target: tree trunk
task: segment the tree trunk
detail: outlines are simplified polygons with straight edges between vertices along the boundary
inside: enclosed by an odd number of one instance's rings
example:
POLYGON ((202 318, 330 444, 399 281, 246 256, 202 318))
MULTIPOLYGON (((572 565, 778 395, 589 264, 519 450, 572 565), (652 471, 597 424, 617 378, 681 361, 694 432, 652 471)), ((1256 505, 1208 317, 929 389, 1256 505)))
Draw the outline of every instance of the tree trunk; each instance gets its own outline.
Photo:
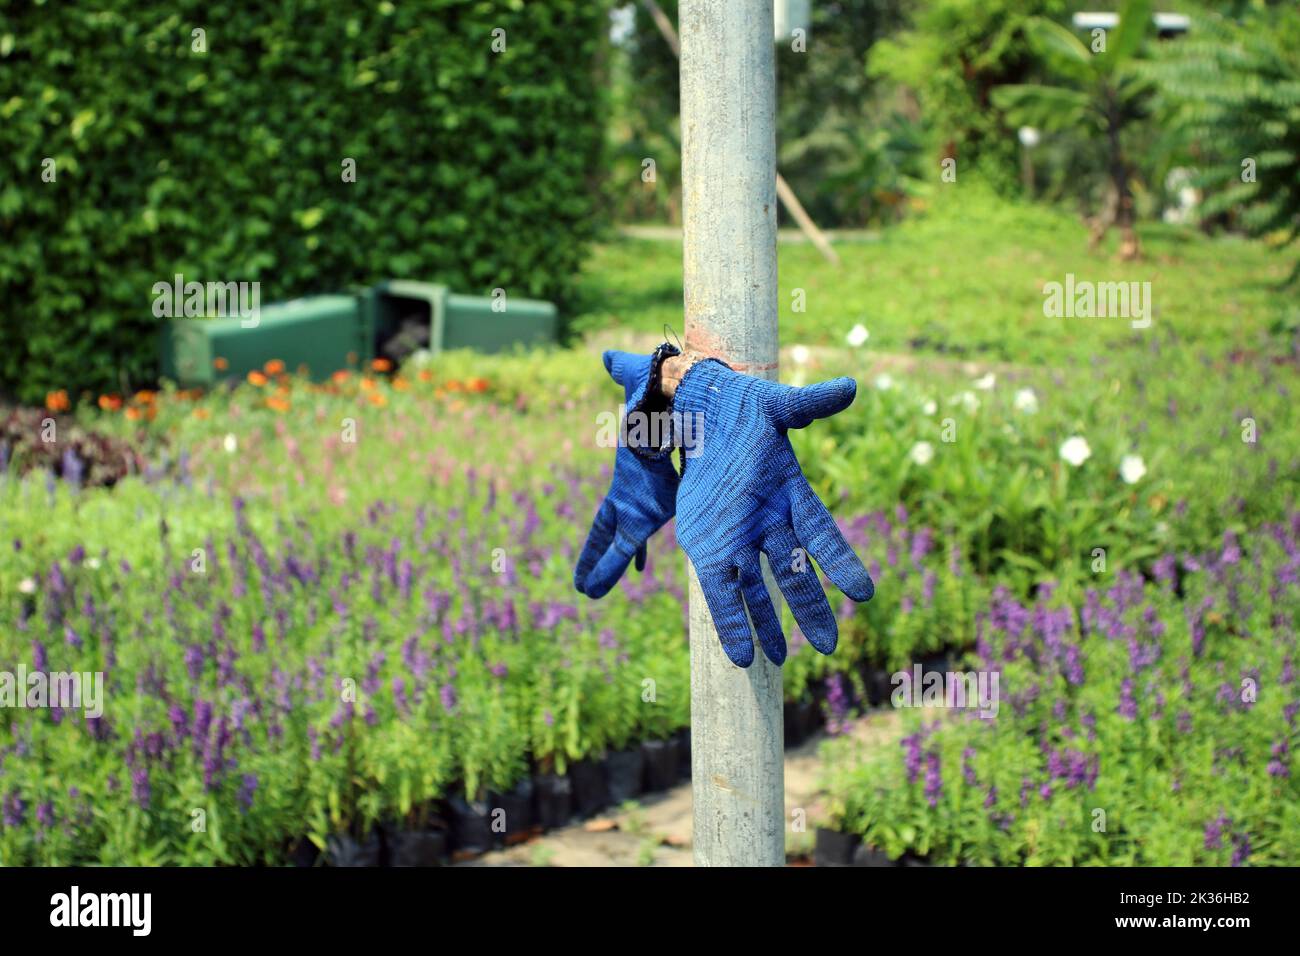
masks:
POLYGON ((1127 162, 1123 154, 1120 137, 1122 124, 1116 99, 1112 94, 1110 98, 1107 134, 1110 154, 1109 171, 1115 195, 1115 222, 1121 229, 1120 259, 1127 261, 1137 259, 1140 253, 1138 239, 1134 227, 1133 197, 1127 162))

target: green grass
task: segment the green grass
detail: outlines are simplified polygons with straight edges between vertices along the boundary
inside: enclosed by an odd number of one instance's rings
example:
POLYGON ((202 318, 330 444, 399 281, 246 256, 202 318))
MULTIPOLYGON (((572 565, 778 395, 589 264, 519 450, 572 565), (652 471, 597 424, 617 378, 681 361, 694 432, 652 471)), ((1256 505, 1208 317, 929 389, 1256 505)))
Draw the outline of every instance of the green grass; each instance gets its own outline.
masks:
MULTIPOLYGON (((1117 260, 1115 235, 1090 252, 1087 231, 1078 218, 1054 209, 1001 204, 970 188, 954 188, 925 213, 869 241, 846 241, 836 245, 843 264, 833 267, 809 244, 782 243, 779 248, 779 310, 782 344, 841 345, 853 324, 862 322, 871 332, 869 347, 878 351, 948 354, 979 360, 1066 367, 1098 354, 1142 349, 1149 332, 1172 331, 1180 341, 1204 346, 1214 353, 1257 348, 1261 336, 1296 308, 1292 297, 1279 287, 1291 264, 1260 243, 1233 238, 1210 238, 1184 228, 1146 223, 1140 230, 1144 257, 1128 264, 1117 260), (1043 316, 1044 283, 1064 280, 1068 272, 1080 280, 1150 282, 1156 315, 1151 330, 1137 331, 1124 319, 1054 319, 1043 316), (806 311, 792 310, 795 289, 805 292, 806 311)), ((681 242, 624 239, 597 248, 579 284, 578 310, 571 325, 576 333, 618 327, 649 334, 682 327, 681 242)))

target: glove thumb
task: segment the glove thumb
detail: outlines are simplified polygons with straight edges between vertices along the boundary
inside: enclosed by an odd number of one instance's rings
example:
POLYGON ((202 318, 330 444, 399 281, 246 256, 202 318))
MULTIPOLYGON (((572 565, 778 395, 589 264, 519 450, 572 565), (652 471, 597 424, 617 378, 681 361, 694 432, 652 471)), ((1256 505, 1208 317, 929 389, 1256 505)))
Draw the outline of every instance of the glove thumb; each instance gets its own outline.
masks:
POLYGON ((783 430, 805 427, 816 419, 828 417, 842 411, 852 404, 856 394, 856 381, 849 377, 842 377, 803 387, 779 386, 768 394, 765 405, 769 419, 776 428, 783 430))

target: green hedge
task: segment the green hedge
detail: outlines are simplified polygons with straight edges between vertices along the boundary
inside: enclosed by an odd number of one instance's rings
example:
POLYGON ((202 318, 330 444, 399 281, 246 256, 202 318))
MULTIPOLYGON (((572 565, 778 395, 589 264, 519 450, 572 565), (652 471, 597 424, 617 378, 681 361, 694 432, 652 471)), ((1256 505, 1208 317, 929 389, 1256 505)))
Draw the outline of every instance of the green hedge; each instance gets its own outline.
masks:
POLYGON ((577 0, 352 4, 318 0, 207 2, 192 0, 103 0, 92 7, 24 1, 0 7, 0 335, 0 390, 37 400, 49 389, 115 389, 156 375, 152 285, 178 273, 200 282, 260 280, 262 302, 401 275, 433 279, 482 295, 499 286, 509 294, 565 300, 596 222, 592 170, 600 168, 605 102, 601 75, 609 5, 577 0), (343 182, 344 158, 356 160, 356 182, 343 182), (55 182, 42 181, 46 157, 54 159, 55 182), (505 30, 505 51, 492 51, 495 29, 505 30), (205 30, 206 52, 194 51, 197 29, 205 30))

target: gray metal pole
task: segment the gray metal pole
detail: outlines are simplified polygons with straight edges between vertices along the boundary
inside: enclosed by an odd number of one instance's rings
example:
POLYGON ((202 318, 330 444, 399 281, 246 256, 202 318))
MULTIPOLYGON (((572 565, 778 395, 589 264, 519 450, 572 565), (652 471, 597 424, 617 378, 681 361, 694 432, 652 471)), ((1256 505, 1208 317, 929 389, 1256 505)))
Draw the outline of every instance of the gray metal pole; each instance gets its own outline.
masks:
MULTIPOLYGON (((775 65, 773 43, 773 0, 682 0, 679 9, 684 236, 685 335, 687 347, 721 357, 739 372, 775 379, 778 359, 775 152, 775 65)), ((736 668, 723 653, 693 568, 689 574, 694 862, 702 866, 781 866, 784 862, 783 716, 781 671, 758 652, 750 669, 736 668)), ((775 606, 781 608, 779 595, 765 567, 775 606)))

